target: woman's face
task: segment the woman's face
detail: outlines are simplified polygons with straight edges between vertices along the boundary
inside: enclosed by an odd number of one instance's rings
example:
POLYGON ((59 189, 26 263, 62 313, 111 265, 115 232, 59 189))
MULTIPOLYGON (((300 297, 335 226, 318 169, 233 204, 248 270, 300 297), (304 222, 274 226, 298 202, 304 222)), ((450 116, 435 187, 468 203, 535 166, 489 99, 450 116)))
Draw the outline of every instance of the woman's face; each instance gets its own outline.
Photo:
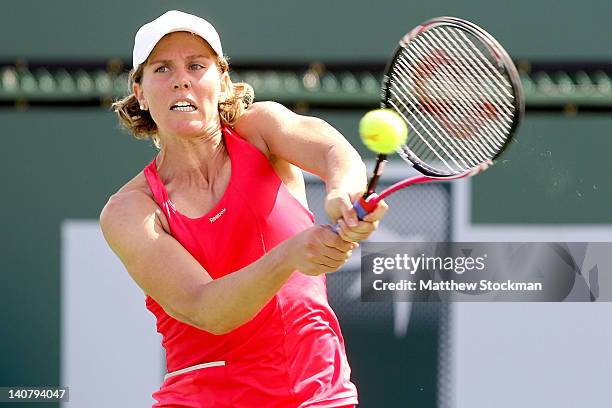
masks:
POLYGON ((224 75, 220 74, 216 62, 217 56, 207 43, 200 37, 187 32, 175 32, 164 36, 157 44, 151 53, 144 67, 141 84, 134 84, 134 92, 140 103, 148 109, 158 128, 158 134, 162 140, 165 135, 172 135, 182 137, 198 136, 215 131, 219 126, 218 104, 220 93, 225 91, 224 75))

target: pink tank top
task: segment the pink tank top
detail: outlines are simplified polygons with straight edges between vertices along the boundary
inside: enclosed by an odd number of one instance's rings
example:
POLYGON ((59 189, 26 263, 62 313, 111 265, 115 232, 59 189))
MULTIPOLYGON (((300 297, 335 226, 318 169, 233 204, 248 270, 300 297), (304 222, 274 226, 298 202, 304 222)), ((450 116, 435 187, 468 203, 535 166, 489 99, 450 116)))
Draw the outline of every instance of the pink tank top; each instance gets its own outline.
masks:
MULTIPOLYGON (((157 302, 147 295, 146 306, 155 315, 166 353, 167 370, 171 373, 205 363, 213 364, 167 378, 155 395, 159 407, 192 400, 194 407, 328 407, 357 404, 356 388, 350 381, 350 369, 346 359, 343 339, 337 319, 328 303, 324 276, 314 277, 304 275, 296 271, 277 293, 251 321, 224 335, 215 335, 183 323, 169 316, 157 302)), ((228 128, 223 128, 224 141, 231 161, 231 177, 225 193, 211 211, 194 220, 177 211, 157 173, 155 159, 143 171, 156 201, 167 218, 172 236, 203 266, 214 280, 249 265, 284 240, 313 225, 313 215, 287 189, 263 154, 228 128)))

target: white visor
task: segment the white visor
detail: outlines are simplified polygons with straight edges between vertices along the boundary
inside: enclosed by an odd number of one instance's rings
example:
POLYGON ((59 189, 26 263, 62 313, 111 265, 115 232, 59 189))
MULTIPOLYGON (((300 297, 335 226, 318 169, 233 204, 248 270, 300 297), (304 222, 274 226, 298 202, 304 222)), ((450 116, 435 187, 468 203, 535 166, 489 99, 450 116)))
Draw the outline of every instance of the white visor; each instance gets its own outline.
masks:
POLYGON ((207 21, 194 15, 175 10, 171 10, 152 21, 142 26, 136 34, 133 51, 133 67, 135 71, 140 64, 144 63, 160 39, 166 35, 173 32, 184 31, 190 32, 198 35, 208 43, 218 56, 223 56, 223 53, 219 36, 214 27, 207 21))

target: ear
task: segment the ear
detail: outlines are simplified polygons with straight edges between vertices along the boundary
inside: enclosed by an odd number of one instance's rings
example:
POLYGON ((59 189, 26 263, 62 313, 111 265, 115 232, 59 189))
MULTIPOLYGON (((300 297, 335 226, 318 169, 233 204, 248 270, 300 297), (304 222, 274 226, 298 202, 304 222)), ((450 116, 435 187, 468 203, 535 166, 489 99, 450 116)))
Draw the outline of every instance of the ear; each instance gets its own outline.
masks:
POLYGON ((224 72, 221 77, 221 88, 220 90, 221 94, 220 98, 221 100, 226 99, 230 94, 231 96, 232 89, 232 85, 228 72, 224 72))
POLYGON ((137 99, 141 110, 148 110, 148 106, 146 103, 143 92, 142 87, 139 83, 134 82, 132 88, 133 88, 133 92, 136 98, 137 99))

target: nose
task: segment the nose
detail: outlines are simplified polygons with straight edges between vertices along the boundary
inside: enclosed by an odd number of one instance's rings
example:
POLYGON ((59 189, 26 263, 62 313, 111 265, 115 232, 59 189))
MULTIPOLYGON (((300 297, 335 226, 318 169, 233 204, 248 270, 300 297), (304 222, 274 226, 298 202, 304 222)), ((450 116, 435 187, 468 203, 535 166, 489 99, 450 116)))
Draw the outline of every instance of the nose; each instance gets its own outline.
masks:
POLYGON ((176 78, 174 82, 173 88, 176 89, 189 89, 191 85, 190 84, 189 80, 182 76, 176 78))

